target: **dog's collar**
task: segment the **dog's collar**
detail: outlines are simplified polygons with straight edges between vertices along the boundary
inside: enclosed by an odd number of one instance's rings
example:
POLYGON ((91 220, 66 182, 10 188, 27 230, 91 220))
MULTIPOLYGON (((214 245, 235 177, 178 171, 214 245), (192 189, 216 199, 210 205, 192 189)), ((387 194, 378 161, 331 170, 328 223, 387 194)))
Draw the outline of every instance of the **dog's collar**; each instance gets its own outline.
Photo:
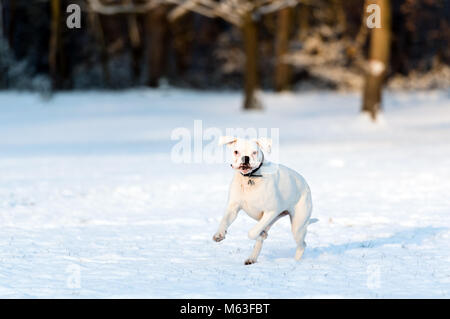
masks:
POLYGON ((260 164, 257 168, 246 174, 243 174, 241 173, 242 176, 249 177, 262 177, 262 175, 255 175, 255 174, 262 166, 264 162, 264 153, 262 153, 262 159, 260 164))

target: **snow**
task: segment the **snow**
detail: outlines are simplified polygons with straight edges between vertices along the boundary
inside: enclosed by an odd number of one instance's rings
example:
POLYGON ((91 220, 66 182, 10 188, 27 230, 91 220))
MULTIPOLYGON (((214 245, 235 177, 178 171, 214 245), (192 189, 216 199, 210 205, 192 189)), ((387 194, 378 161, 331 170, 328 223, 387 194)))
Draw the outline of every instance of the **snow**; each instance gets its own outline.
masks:
POLYGON ((132 298, 312 298, 316 297, 349 298, 450 297, 450 98, 448 91, 413 93, 386 93, 384 114, 376 125, 358 113, 360 102, 358 95, 326 92, 283 94, 262 93, 265 112, 240 112, 241 96, 236 92, 200 92, 171 89, 157 90, 142 89, 120 92, 78 92, 58 94, 48 101, 32 93, 0 92, 0 297, 51 298, 132 298), (313 216, 320 221, 311 225, 306 239, 308 246, 300 263, 294 260, 295 246, 288 219, 281 219, 271 230, 256 265, 243 265, 254 244, 246 236, 254 221, 242 213, 230 228, 224 242, 216 243, 211 240, 223 213, 232 172, 228 164, 174 164, 169 153, 176 142, 169 139, 173 130, 181 126, 193 131, 194 120, 202 120, 203 127, 232 128, 243 127, 280 128, 279 161, 303 174, 311 187, 314 207, 313 216))

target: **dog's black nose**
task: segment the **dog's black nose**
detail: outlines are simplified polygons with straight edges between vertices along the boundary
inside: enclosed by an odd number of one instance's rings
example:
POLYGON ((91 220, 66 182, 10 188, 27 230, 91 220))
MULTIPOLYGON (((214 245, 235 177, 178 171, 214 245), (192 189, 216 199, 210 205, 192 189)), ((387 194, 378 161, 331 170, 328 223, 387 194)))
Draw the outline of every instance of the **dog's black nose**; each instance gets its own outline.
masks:
POLYGON ((242 157, 242 161, 244 164, 248 164, 250 159, 249 156, 244 156, 242 157))

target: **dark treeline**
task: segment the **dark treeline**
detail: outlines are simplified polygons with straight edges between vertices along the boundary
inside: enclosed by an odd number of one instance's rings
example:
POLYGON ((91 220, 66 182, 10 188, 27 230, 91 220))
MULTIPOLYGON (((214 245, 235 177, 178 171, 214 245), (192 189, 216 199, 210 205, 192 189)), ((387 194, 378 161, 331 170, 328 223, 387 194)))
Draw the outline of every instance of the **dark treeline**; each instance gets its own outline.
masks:
MULTIPOLYGON (((363 24, 366 1, 362 0, 331 0, 301 1, 294 6, 257 16, 249 27, 240 28, 220 18, 212 18, 193 12, 188 12, 170 20, 169 13, 175 8, 175 4, 164 4, 144 12, 122 13, 107 15, 90 9, 88 2, 71 0, 1 0, 0 88, 17 88, 34 89, 45 86, 58 90, 105 88, 126 88, 136 86, 157 87, 166 83, 176 86, 202 89, 241 88, 246 73, 250 72, 246 57, 256 64, 258 86, 265 89, 286 90, 298 87, 341 88, 362 89, 364 61, 370 53, 370 32, 363 24), (82 7, 81 29, 66 28, 66 6, 75 2, 82 7), (252 46, 257 48, 252 54, 252 46)), ((393 0, 385 2, 390 6, 390 37, 388 77, 409 74, 413 71, 423 73, 448 65, 450 61, 449 39, 450 35, 450 5, 448 0, 393 0)), ((105 4, 119 4, 127 1, 106 1, 105 4)), ((128 1, 137 4, 141 1, 128 1)))

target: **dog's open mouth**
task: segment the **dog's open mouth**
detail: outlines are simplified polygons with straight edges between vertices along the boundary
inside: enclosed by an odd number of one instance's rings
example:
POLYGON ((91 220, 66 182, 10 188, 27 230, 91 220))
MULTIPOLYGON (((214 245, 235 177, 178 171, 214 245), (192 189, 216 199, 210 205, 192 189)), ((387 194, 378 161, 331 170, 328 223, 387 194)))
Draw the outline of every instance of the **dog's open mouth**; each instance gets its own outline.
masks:
POLYGON ((240 170, 245 173, 246 173, 252 169, 252 167, 250 165, 246 164, 242 164, 239 166, 239 170, 240 170))

